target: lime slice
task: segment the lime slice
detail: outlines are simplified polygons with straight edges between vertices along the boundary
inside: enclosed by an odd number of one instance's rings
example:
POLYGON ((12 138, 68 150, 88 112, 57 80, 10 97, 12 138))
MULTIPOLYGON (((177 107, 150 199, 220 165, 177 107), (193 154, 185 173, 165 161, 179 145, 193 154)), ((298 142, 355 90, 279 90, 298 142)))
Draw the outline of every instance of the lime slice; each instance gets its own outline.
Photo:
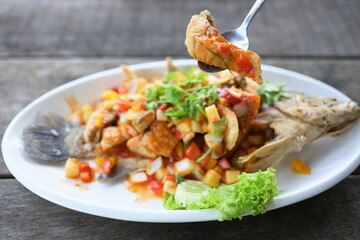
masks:
POLYGON ((211 188, 203 183, 199 181, 190 180, 186 180, 178 184, 175 195, 175 200, 176 202, 181 204, 185 207, 189 204, 194 202, 201 201, 201 200, 204 196, 208 195, 208 190, 212 189, 211 188))

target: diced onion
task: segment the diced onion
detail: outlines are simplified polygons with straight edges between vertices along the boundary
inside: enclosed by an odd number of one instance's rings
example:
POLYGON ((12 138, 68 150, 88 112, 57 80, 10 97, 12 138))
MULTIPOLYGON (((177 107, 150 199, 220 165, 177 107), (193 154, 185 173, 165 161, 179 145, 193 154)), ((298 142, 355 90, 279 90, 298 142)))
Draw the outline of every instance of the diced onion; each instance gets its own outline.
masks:
POLYGON ((195 162, 187 158, 184 159, 179 161, 175 163, 175 167, 177 172, 178 173, 184 176, 190 174, 193 170, 195 167, 195 162))
POLYGON ((159 156, 159 157, 149 163, 147 167, 146 172, 149 176, 150 175, 154 174, 157 170, 161 168, 163 164, 163 161, 161 156, 159 156))
POLYGON ((244 115, 248 112, 248 108, 246 104, 244 103, 240 103, 236 104, 233 108, 235 113, 237 117, 240 117, 244 115))
POLYGON ((212 148, 216 148, 222 141, 224 139, 220 136, 221 137, 216 137, 213 135, 209 133, 204 136, 204 138, 206 143, 208 147, 214 149, 212 148))
POLYGON ((159 109, 157 109, 156 112, 156 119, 162 121, 167 121, 168 119, 164 112, 165 111, 163 111, 159 109))
POLYGON ((148 180, 148 178, 145 172, 134 172, 136 173, 131 173, 129 176, 129 181, 132 183, 139 183, 144 182, 148 180))

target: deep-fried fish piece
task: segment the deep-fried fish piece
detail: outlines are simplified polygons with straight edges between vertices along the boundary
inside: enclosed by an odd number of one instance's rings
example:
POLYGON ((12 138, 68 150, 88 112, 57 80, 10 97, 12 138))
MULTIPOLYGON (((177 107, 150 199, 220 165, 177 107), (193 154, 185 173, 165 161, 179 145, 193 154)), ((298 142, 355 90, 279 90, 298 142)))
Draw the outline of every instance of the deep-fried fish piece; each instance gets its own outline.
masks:
POLYGON ((214 19, 209 11, 206 10, 197 15, 192 16, 187 28, 186 35, 185 44, 190 55, 197 60, 207 64, 230 70, 252 79, 261 85, 262 83, 260 59, 259 55, 251 51, 245 50, 240 48, 235 45, 228 42, 220 35, 217 29, 213 27, 214 23, 214 19))
POLYGON ((268 122, 275 133, 275 138, 256 150, 250 154, 234 158, 232 163, 248 172, 253 172, 274 166, 289 153, 301 151, 305 145, 323 136, 333 136, 338 135, 344 132, 353 125, 360 115, 360 109, 355 102, 339 102, 334 100, 321 98, 312 96, 308 96, 302 93, 296 93, 291 98, 283 99, 259 114, 257 118, 259 121, 268 122))

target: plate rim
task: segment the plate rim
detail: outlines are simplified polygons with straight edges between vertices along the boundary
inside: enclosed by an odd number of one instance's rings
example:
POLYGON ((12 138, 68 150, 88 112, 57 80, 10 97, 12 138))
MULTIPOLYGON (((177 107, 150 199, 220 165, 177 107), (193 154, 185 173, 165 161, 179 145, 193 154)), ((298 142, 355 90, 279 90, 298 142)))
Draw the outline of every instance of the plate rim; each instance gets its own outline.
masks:
MULTIPOLYGON (((180 210, 176 211, 170 210, 149 210, 127 209, 123 208, 119 209, 127 216, 131 215, 131 217, 123 217, 112 213, 113 209, 102 206, 100 212, 94 204, 85 203, 80 200, 66 196, 58 195, 52 191, 50 192, 35 181, 31 181, 17 171, 16 164, 11 164, 11 158, 10 153, 5 149, 10 139, 10 135, 11 131, 19 120, 33 107, 47 98, 59 92, 65 91, 75 85, 112 75, 122 73, 122 69, 117 68, 110 69, 98 72, 81 77, 56 87, 34 99, 19 112, 15 116, 7 127, 4 133, 2 143, 2 149, 4 161, 11 174, 24 186, 29 190, 39 196, 47 200, 63 207, 93 215, 121 220, 141 222, 164 222, 168 223, 173 222, 199 222, 216 220, 219 215, 217 211, 212 209, 200 210, 180 210), (195 212, 202 212, 196 220, 184 220, 180 221, 177 219, 178 215, 186 215, 187 212, 195 212), (159 213, 160 211, 168 219, 165 221, 160 219, 156 220, 148 215, 159 213), (142 214, 144 211, 151 214, 142 214)), ((302 201, 321 193, 330 188, 348 176, 360 164, 360 151, 354 152, 352 157, 353 161, 349 162, 349 164, 342 167, 332 175, 330 175, 326 178, 322 178, 310 186, 301 188, 295 191, 275 197, 268 205, 267 211, 272 210, 302 201), (303 192, 307 193, 299 196, 299 192, 303 192), (299 197, 294 200, 295 195, 299 197)), ((348 101, 352 99, 335 88, 310 76, 290 70, 270 65, 262 64, 263 71, 267 71, 295 76, 330 91, 334 91, 348 101)), ((127 65, 132 70, 143 69, 157 67, 166 66, 166 60, 161 60, 127 65)), ((195 60, 191 59, 178 59, 173 61, 174 65, 183 66, 195 65, 195 60)))

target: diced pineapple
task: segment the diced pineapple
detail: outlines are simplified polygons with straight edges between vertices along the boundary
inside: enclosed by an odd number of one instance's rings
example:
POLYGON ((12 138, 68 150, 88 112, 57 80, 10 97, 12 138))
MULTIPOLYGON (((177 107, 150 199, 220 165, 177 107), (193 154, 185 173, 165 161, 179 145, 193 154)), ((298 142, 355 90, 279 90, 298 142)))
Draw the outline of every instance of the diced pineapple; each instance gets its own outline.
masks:
POLYGON ((213 158, 210 158, 208 162, 205 167, 207 168, 205 169, 212 169, 216 166, 217 162, 217 160, 213 158))
POLYGON ((99 167, 101 167, 103 162, 104 162, 105 158, 103 157, 95 157, 94 160, 95 164, 99 167))
POLYGON ((108 100, 120 99, 118 98, 120 97, 118 93, 114 91, 109 89, 110 90, 105 90, 102 94, 102 98, 108 100))
POLYGON ((176 191, 177 185, 175 182, 168 180, 164 182, 163 191, 168 193, 174 196, 176 191))
POLYGON ((185 158, 175 163, 175 168, 177 173, 182 175, 184 176, 190 174, 192 172, 196 165, 194 161, 187 158, 185 158))
POLYGON ((184 133, 192 131, 191 130, 191 122, 190 120, 192 119, 181 119, 183 120, 179 120, 176 125, 179 130, 184 133))
POLYGON ((239 181, 238 178, 239 174, 240 176, 240 171, 238 170, 228 170, 225 172, 224 183, 227 184, 231 184, 235 183, 239 181))
POLYGON ((158 180, 162 180, 163 178, 164 177, 169 175, 170 173, 164 168, 160 168, 156 170, 155 174, 155 178, 158 180))
POLYGON ((129 109, 126 113, 125 115, 125 119, 128 120, 134 120, 143 112, 141 111, 134 111, 133 109, 129 109))
POLYGON ((201 123, 193 119, 191 121, 191 130, 197 133, 203 133, 203 131, 201 123))
POLYGON ((220 183, 221 175, 219 173, 212 169, 209 169, 206 173, 202 181, 205 184, 211 187, 217 187, 220 183))
POLYGON ((129 182, 132 183, 139 183, 144 182, 148 180, 148 178, 145 172, 141 171, 142 172, 134 172, 129 174, 129 182))
POLYGON ((208 127, 209 133, 214 134, 214 128, 213 123, 218 121, 220 120, 220 116, 217 109, 215 105, 214 104, 205 108, 206 116, 207 114, 208 123, 208 127))
POLYGON ((65 165, 65 176, 68 178, 76 178, 78 177, 80 173, 79 166, 79 160, 76 158, 68 158, 65 165))

